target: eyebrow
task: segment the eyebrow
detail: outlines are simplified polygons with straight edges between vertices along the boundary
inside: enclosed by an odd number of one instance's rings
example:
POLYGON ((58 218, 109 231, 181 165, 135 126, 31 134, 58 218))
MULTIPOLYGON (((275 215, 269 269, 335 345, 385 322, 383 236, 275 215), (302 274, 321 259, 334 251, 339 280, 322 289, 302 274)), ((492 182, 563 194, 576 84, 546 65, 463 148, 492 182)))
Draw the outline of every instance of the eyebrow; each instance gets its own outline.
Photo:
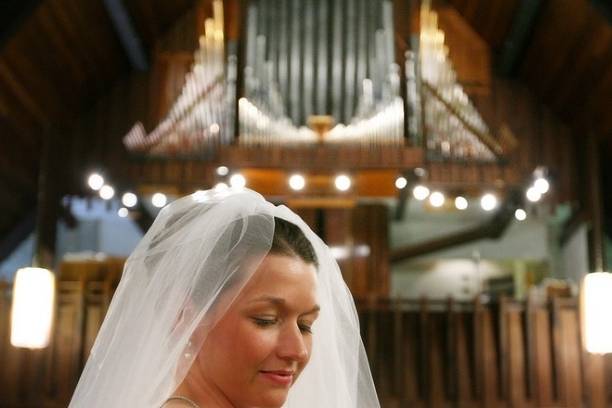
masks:
MULTIPOLYGON (((285 299, 277 297, 271 296, 263 296, 252 300, 247 303, 266 302, 268 302, 278 306, 283 306, 283 308, 286 304, 286 303, 285 299)), ((317 303, 312 309, 302 314, 303 315, 311 314, 320 311, 320 307, 317 303)))

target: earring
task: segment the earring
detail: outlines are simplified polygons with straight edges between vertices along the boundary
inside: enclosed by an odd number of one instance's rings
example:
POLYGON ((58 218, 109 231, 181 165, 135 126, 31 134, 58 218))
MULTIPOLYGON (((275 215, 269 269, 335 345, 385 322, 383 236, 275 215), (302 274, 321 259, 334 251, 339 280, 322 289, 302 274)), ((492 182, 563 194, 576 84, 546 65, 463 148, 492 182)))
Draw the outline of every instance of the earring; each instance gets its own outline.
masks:
POLYGON ((191 350, 192 346, 192 343, 190 339, 187 344, 186 350, 187 350, 184 354, 184 358, 186 359, 190 359, 192 356, 191 350))

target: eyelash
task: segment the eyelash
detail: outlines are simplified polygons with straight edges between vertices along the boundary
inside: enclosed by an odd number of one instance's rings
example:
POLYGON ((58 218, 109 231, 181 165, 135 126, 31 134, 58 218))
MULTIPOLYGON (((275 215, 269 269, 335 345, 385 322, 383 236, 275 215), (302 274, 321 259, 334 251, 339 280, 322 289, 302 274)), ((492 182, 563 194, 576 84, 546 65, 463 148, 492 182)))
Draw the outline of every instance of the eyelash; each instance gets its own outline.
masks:
MULTIPOLYGON (((266 327, 271 326, 277 323, 277 319, 269 319, 253 318, 253 320, 258 326, 262 327, 266 327)), ((302 324, 303 325, 298 325, 301 332, 310 334, 312 333, 312 329, 310 326, 302 324)))

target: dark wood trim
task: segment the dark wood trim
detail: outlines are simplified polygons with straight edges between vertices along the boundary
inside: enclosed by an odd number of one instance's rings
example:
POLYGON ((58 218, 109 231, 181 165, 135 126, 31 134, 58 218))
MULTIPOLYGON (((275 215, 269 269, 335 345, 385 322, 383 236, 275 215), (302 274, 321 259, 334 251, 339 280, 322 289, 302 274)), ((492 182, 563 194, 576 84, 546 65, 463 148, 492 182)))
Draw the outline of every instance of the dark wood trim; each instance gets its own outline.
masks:
POLYGON ((390 262, 395 263, 411 258, 459 245, 486 238, 491 239, 498 239, 504 232, 514 215, 514 211, 518 208, 521 198, 521 193, 519 189, 513 189, 509 193, 507 198, 500 208, 491 218, 480 225, 457 233, 451 234, 420 243, 396 249, 390 252, 390 262))

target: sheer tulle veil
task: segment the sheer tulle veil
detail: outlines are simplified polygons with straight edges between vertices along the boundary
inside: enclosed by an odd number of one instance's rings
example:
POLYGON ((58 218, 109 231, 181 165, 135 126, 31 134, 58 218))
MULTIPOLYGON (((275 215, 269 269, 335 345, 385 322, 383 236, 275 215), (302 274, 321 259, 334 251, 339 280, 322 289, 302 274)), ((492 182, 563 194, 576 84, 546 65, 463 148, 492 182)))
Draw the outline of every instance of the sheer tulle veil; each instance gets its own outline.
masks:
POLYGON ((310 361, 290 391, 284 408, 371 408, 379 406, 364 348, 360 336, 358 318, 352 296, 343 280, 338 266, 329 249, 296 214, 284 206, 274 206, 256 192, 244 189, 218 192, 211 190, 182 198, 165 207, 126 262, 121 279, 70 404, 71 408, 121 407, 138 408, 159 407, 185 377, 209 330, 249 279, 271 246, 274 230, 274 217, 282 218, 298 226, 313 245, 319 262, 317 296, 321 311, 314 325, 313 346, 310 361))

